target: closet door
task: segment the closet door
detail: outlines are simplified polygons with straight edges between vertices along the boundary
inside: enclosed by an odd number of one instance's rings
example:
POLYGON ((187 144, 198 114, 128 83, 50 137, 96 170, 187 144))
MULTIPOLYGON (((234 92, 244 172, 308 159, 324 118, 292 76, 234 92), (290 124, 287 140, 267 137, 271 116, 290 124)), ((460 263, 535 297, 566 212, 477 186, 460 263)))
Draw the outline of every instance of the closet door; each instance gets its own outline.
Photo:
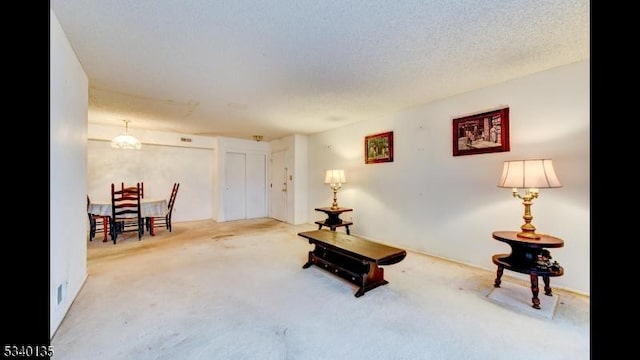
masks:
POLYGON ((224 206, 224 221, 244 219, 258 218, 267 216, 267 195, 266 154, 255 154, 232 152, 225 153, 225 183, 224 206))
POLYGON ((224 221, 244 219, 246 218, 247 189, 246 158, 246 154, 242 153, 227 152, 225 155, 225 178, 224 207, 224 221))

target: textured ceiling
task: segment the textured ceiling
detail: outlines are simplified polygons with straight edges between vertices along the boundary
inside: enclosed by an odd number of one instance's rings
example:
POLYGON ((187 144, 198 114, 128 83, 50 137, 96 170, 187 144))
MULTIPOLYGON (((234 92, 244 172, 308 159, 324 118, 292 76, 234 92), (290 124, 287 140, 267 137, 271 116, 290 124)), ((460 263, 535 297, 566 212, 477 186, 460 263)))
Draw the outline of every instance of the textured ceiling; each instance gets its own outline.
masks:
POLYGON ((203 135, 216 135, 250 139, 256 133, 269 140, 292 134, 310 134, 361 121, 379 118, 424 103, 589 58, 590 29, 589 0, 565 0, 543 1, 519 0, 494 1, 488 0, 216 0, 51 0, 50 4, 90 80, 89 123, 121 125, 123 119, 131 120, 130 127, 203 135))

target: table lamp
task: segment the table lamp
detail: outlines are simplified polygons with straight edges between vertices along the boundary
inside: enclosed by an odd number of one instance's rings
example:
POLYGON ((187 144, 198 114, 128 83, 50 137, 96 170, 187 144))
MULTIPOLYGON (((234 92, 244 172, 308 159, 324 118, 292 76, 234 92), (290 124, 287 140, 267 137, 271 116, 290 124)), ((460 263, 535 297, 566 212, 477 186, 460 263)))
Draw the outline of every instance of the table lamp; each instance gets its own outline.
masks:
POLYGON ((342 184, 347 182, 345 177, 344 170, 340 169, 334 170, 326 170, 325 178, 324 183, 329 184, 333 192, 333 203, 331 207, 332 210, 335 210, 339 208, 337 201, 337 191, 341 188, 342 184))
POLYGON ((518 237, 533 239, 540 239, 541 235, 535 233, 536 228, 531 222, 533 218, 531 211, 532 200, 538 197, 540 188, 556 188, 562 186, 559 181, 555 173, 551 159, 533 159, 529 160, 513 160, 504 162, 502 174, 499 181, 498 187, 512 188, 512 196, 523 200, 524 210, 523 218, 525 222, 521 227, 522 231, 517 234, 518 237), (520 195, 519 189, 524 189, 524 195, 520 195))

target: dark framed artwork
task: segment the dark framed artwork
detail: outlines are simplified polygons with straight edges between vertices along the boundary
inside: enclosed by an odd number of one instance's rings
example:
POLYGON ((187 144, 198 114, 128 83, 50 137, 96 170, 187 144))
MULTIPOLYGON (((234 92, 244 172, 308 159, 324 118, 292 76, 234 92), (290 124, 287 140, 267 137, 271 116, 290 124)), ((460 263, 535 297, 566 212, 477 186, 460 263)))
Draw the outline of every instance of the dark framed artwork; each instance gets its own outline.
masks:
POLYGON ((393 131, 366 136, 364 140, 364 144, 365 164, 388 162, 393 162, 393 131))
POLYGON ((499 109, 453 119, 453 156, 467 155, 510 151, 509 136, 509 107, 499 109))

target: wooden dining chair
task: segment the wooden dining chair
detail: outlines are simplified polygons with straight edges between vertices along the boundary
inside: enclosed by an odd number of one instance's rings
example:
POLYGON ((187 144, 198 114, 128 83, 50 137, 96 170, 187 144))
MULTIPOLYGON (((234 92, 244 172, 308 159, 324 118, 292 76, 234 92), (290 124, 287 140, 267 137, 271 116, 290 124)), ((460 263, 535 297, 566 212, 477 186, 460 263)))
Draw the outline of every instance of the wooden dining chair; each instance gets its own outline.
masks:
POLYGON ((169 199, 166 213, 162 216, 156 217, 148 217, 145 219, 147 231, 152 232, 152 226, 154 229, 163 226, 171 232, 172 228, 171 221, 172 213, 178 191, 180 183, 174 183, 171 192, 169 199))
MULTIPOLYGON (((96 235, 97 231, 102 231, 104 235, 103 242, 107 241, 109 225, 109 216, 105 216, 92 214, 87 211, 87 213, 89 219, 90 231, 90 235, 89 239, 91 242, 96 235)), ((87 210, 89 209, 90 202, 90 198, 87 194, 87 210)))
POLYGON ((119 190, 116 190, 115 186, 112 182, 111 190, 112 215, 110 219, 110 232, 113 243, 116 244, 118 234, 129 232, 137 232, 139 241, 142 237, 144 232, 144 220, 141 215, 140 199, 141 197, 140 186, 139 182, 135 188, 130 187, 119 190))
MULTIPOLYGON (((136 190, 136 186, 125 186, 124 182, 121 182, 121 190, 123 190, 127 189, 131 191, 136 190)), ((140 193, 142 200, 144 197, 144 182, 139 182, 140 189, 140 193)))

